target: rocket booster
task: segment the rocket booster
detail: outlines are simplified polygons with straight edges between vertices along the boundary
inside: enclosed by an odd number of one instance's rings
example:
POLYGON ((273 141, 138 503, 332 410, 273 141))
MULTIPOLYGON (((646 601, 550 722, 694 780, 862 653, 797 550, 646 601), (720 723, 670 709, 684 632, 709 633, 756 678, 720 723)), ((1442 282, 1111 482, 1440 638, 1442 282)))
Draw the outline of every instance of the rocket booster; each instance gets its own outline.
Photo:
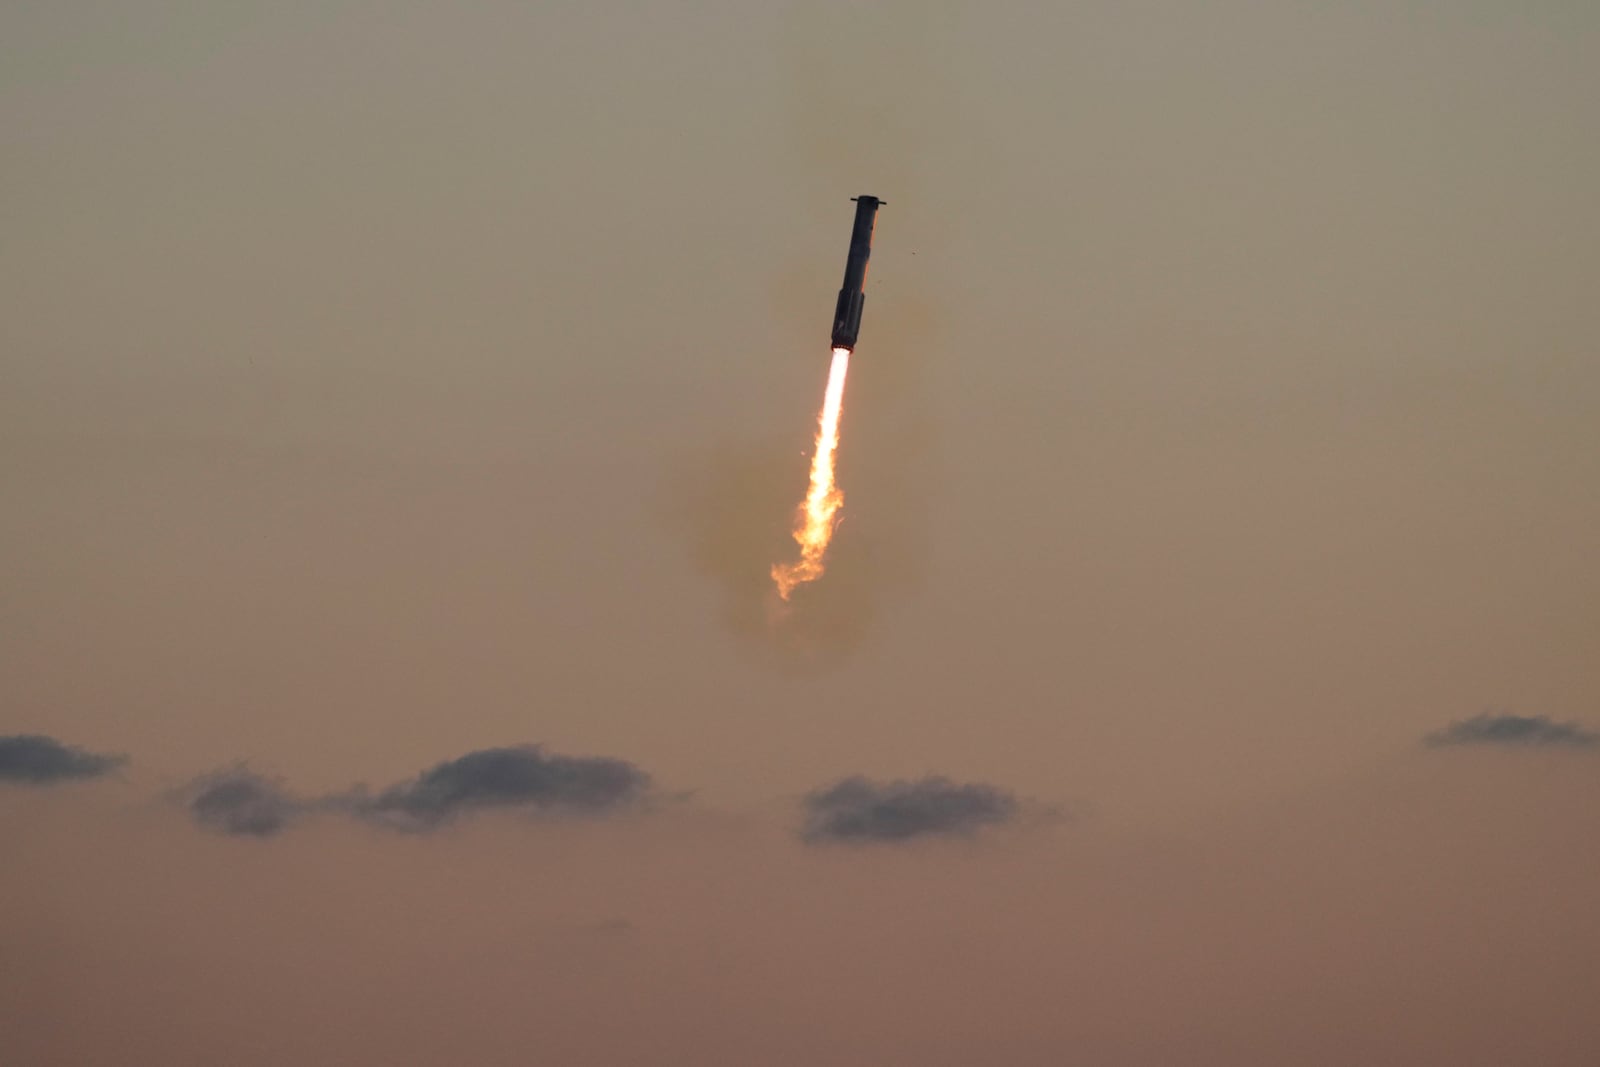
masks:
POLYGON ((861 323, 864 300, 864 285, 867 271, 876 212, 884 202, 873 196, 864 195, 854 198, 857 205, 842 287, 839 293, 832 329, 832 348, 852 351, 856 345, 861 323))

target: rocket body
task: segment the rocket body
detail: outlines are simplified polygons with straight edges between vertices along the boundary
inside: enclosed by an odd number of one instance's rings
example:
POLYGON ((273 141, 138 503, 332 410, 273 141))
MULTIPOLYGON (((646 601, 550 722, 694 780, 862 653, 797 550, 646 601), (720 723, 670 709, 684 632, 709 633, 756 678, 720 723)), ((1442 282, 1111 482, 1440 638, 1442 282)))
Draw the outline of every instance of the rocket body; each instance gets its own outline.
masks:
POLYGON ((832 331, 832 348, 852 351, 856 345, 860 329, 864 300, 864 286, 870 255, 876 211, 884 202, 875 197, 863 195, 854 199, 857 205, 843 282, 838 298, 832 331))

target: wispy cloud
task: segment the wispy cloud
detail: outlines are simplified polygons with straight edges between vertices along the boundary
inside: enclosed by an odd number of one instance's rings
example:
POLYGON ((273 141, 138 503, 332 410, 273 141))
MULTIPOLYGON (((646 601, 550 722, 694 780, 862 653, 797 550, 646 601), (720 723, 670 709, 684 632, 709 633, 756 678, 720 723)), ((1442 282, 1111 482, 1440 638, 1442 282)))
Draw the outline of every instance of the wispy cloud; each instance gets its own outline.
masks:
POLYGON ((102 777, 128 762, 124 756, 92 753, 43 735, 0 735, 0 780, 36 785, 102 777))
POLYGON ((228 835, 264 838, 273 836, 284 830, 304 808, 280 783, 257 774, 241 766, 206 776, 193 783, 188 791, 187 804, 194 819, 203 826, 228 835))
POLYGON ((1555 721, 1543 716, 1523 716, 1508 714, 1483 714, 1475 717, 1457 721, 1424 737, 1424 744, 1433 747, 1476 745, 1489 745, 1513 747, 1547 747, 1592 748, 1600 745, 1600 734, 1577 724, 1555 721))
POLYGON ((1014 821, 1021 808, 1013 793, 996 786, 980 783, 957 783, 936 775, 912 781, 878 782, 854 775, 805 797, 806 820, 800 834, 805 841, 816 843, 835 841, 894 842, 929 836, 968 835, 984 827, 1014 821))

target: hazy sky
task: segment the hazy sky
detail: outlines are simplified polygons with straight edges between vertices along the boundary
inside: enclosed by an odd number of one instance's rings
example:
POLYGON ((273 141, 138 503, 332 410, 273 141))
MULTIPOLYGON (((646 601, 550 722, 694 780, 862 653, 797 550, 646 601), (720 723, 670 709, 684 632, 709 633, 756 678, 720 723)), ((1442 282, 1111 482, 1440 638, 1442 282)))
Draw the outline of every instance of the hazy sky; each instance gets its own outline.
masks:
POLYGON ((475 3, 77 1, 0 7, 0 1059, 17 1064, 1107 1064, 1573 1064, 1600 1063, 1600 358, 1600 8, 1584 2, 475 3), (853 204, 861 192, 885 198, 842 424, 843 511, 829 571, 774 628, 767 579, 804 481, 853 204))

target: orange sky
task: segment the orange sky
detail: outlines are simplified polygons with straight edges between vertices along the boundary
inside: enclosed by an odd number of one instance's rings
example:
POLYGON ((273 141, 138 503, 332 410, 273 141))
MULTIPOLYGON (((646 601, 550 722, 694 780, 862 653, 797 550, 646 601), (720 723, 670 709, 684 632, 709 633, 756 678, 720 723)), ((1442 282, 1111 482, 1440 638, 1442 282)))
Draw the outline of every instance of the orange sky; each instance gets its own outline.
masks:
POLYGON ((1424 747, 1426 734, 1483 713, 1600 725, 1600 366, 1594 358, 1600 222, 1600 15, 1580 3, 825 4, 135 3, 13 4, 0 13, 0 125, 7 143, 0 256, 0 735, 39 734, 130 760, 105 782, 0 783, 0 1024, 23 1063, 1040 1063, 1596 1063, 1593 831, 1600 752, 1579 744, 1424 747), (265 841, 219 837, 185 817, 184 786, 242 761, 302 799, 394 784, 468 752, 522 744, 629 761, 652 776, 660 810, 601 819, 491 815, 407 837, 326 810, 265 841), (838 475, 846 500, 828 571, 775 633, 762 607, 804 483, 853 205, 862 192, 885 198, 845 408, 838 475), (824 846, 798 839, 805 795, 856 773, 878 782, 940 774, 1016 796, 1022 815, 969 838, 824 846))

